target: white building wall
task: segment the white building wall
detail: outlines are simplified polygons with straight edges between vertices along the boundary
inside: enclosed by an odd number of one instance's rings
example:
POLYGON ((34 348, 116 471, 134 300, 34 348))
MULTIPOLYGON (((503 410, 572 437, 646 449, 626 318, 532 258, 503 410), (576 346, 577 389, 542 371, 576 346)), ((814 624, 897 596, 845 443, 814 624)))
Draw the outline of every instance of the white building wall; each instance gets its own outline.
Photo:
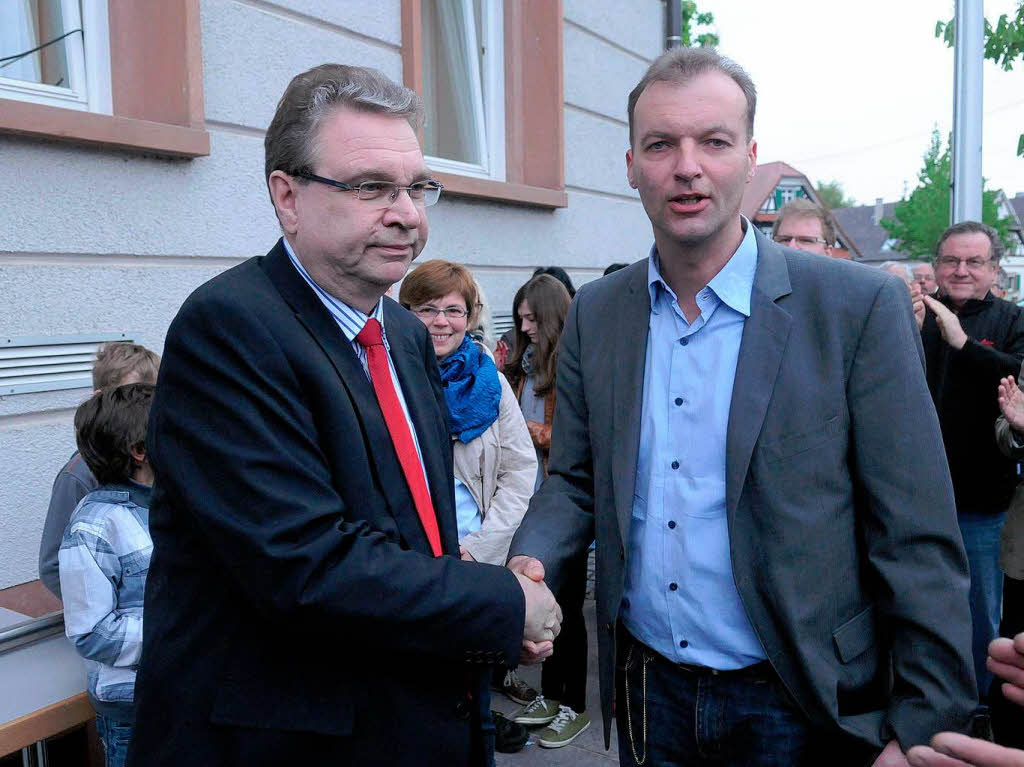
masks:
MULTIPOLYGON (((167 327, 184 298, 203 281, 246 258, 267 252, 279 234, 263 181, 263 132, 290 77, 325 60, 374 66, 396 79, 401 79, 400 0, 203 0, 201 10, 205 111, 211 138, 210 157, 178 161, 0 134, 0 337, 135 331, 140 342, 160 352, 167 327)), ((578 284, 598 276, 609 262, 641 259, 650 245, 650 228, 637 197, 625 182, 626 97, 650 61, 659 53, 663 37, 664 0, 564 0, 565 157, 569 207, 555 211, 448 197, 431 210, 431 239, 421 258, 443 257, 470 265, 478 275, 495 312, 510 312, 512 295, 538 265, 564 265, 578 284)), ((53 477, 75 448, 71 417, 89 389, 0 396, 0 458, 5 473, 0 485, 0 589, 36 578, 37 550, 53 477)))

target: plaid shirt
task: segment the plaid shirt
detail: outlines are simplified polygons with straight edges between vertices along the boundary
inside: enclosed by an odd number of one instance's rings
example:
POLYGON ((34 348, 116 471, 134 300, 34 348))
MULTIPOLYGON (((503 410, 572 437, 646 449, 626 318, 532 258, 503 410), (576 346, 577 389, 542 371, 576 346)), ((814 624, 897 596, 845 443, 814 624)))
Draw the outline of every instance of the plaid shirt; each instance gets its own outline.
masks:
POLYGON ((135 677, 142 646, 142 621, 144 589, 153 547, 148 527, 149 488, 134 483, 123 485, 106 485, 86 495, 74 511, 64 535, 58 557, 66 633, 86 662, 88 692, 97 711, 119 721, 132 722, 135 677))

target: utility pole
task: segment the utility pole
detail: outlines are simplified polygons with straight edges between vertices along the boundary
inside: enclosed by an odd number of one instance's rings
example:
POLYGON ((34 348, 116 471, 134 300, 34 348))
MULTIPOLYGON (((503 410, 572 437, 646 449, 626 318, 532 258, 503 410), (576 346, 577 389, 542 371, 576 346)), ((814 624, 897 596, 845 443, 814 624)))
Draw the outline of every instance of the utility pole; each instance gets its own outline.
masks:
POLYGON ((953 135, 952 144, 952 187, 951 224, 967 220, 982 221, 982 134, 983 88, 984 21, 983 0, 956 0, 954 58, 955 62, 953 135))
POLYGON ((680 0, 666 0, 666 50, 681 46, 682 10, 680 0))

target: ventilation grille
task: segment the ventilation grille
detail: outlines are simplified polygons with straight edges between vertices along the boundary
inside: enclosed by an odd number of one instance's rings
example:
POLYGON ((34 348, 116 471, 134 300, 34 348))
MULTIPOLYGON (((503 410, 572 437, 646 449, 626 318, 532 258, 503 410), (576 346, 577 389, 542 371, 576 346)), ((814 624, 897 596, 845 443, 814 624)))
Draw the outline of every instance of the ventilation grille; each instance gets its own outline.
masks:
POLYGON ((510 313, 495 313, 492 317, 495 341, 499 339, 510 329, 514 327, 513 315, 510 313))
POLYGON ((137 334, 127 333, 111 333, 67 336, 7 338, 0 336, 0 396, 37 392, 53 391, 77 388, 92 388, 91 370, 98 348, 107 342, 120 341, 133 341, 137 334))

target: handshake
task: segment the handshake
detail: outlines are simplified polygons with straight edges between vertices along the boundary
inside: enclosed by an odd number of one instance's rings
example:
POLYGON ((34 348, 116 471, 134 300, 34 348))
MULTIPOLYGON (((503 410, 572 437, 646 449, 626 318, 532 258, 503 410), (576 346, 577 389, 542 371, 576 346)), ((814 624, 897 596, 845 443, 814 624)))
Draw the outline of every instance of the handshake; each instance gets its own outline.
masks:
POLYGON ((561 630, 562 612, 552 593, 544 581, 544 569, 542 563, 534 558, 522 555, 516 555, 506 564, 516 577, 524 593, 526 606, 524 636, 519 663, 525 665, 539 663, 552 654, 553 642, 561 630))

